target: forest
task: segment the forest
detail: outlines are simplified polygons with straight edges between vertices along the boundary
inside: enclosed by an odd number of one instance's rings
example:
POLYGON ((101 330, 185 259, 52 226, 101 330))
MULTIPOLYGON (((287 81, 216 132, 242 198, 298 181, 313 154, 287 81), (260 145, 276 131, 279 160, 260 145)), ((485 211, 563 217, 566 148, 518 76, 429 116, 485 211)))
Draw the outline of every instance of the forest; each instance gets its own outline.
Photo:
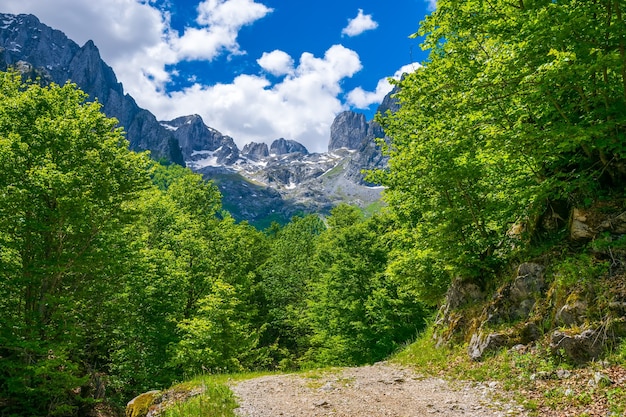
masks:
POLYGON ((487 287, 509 263, 546 240, 537 224, 543 214, 557 205, 576 207, 623 197, 626 172, 626 25, 623 0, 438 0, 436 10, 422 22, 418 34, 431 55, 422 67, 397 82, 400 111, 376 116, 388 137, 379 141, 389 158, 389 169, 369 173, 368 180, 385 186, 385 208, 370 217, 351 205, 338 205, 327 218, 311 214, 261 231, 235 220, 223 209, 218 188, 187 169, 150 160, 149 155, 130 152, 122 130, 73 85, 41 85, 13 72, 0 73, 0 416, 81 416, 105 397, 121 403, 146 390, 160 388, 198 374, 268 369, 289 370, 319 366, 371 364, 397 351, 426 327, 453 279, 459 277, 487 287), (513 224, 524 224, 523 239, 508 233, 513 224))

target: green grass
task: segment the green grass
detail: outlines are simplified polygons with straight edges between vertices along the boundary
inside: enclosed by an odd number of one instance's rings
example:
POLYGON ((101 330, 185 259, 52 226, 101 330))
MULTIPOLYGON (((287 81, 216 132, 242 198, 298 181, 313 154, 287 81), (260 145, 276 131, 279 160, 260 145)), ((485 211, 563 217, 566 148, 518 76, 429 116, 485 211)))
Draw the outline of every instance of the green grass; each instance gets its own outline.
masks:
POLYGON ((162 415, 164 417, 236 417, 234 410, 239 407, 236 397, 230 389, 229 384, 235 382, 250 379, 269 374, 267 373, 245 373, 243 374, 225 374, 207 375, 199 376, 189 381, 173 386, 170 390, 188 391, 198 387, 204 387, 204 393, 190 398, 186 401, 177 403, 167 408, 162 415))
POLYGON ((231 390, 226 385, 215 385, 211 386, 207 386, 207 391, 203 394, 199 395, 181 403, 178 403, 167 409, 163 415, 165 417, 181 417, 185 416, 194 417, 233 417, 237 415, 233 412, 238 406, 237 402, 231 390))

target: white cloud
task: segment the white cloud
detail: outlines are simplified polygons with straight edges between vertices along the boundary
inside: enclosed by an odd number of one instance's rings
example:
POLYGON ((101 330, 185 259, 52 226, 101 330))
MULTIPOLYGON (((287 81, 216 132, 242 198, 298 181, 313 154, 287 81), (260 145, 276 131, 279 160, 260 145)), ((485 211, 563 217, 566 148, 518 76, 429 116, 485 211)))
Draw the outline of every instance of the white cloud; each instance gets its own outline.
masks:
MULTIPOLYGON (((347 96, 347 103, 357 108, 362 109, 366 109, 373 104, 377 103, 381 103, 384 98, 393 88, 387 77, 378 81, 375 91, 369 92, 360 87, 358 87, 350 91, 347 96)), ((415 63, 406 65, 400 68, 391 78, 399 80, 402 76, 404 74, 413 72, 422 65, 415 63)))
POLYGON ((438 0, 424 0, 427 4, 428 5, 428 9, 429 11, 433 11, 436 9, 437 1, 438 0))
POLYGON ((251 0, 208 0, 198 3, 196 21, 200 27, 187 27, 181 34, 171 28, 169 12, 156 9, 150 2, 135 0, 112 0, 100 1, 66 0, 45 1, 37 0, 0 0, 0 10, 10 13, 33 13, 44 23, 62 30, 69 38, 82 45, 91 38, 98 47, 104 60, 115 69, 116 74, 130 94, 140 101, 142 93, 149 86, 162 91, 171 76, 165 70, 166 65, 175 64, 183 60, 212 60, 223 53, 242 54, 237 39, 239 30, 272 12, 271 8, 251 0))
POLYGON ((113 60, 122 60, 156 44, 160 43, 168 30, 168 22, 169 16, 149 5, 132 0, 114 0, 100 1, 66 0, 43 1, 39 0, 0 0, 0 10, 7 13, 31 13, 35 15, 44 23, 54 28, 60 29, 71 39, 82 45, 90 39, 94 41, 105 58, 111 64, 113 60))
POLYGON ((206 0, 199 4, 197 21, 201 28, 187 28, 182 37, 173 39, 173 45, 178 55, 178 59, 197 60, 201 59, 212 60, 224 51, 234 54, 241 54, 237 40, 237 36, 240 29, 244 26, 248 25, 270 13, 273 10, 252 0, 206 0))
POLYGON ((358 13, 356 17, 349 20, 348 26, 345 27, 342 31, 342 35, 346 35, 351 37, 359 35, 366 31, 375 29, 378 27, 378 23, 373 20, 372 15, 365 15, 362 9, 358 9, 358 13))
MULTIPOLYGON (((195 85, 182 91, 168 95, 152 92, 148 108, 152 109, 164 119, 174 118, 182 114, 199 113, 207 124, 234 138, 240 147, 251 141, 271 141, 280 137, 298 140, 311 151, 326 151, 330 126, 336 114, 345 109, 337 97, 341 92, 340 81, 353 75, 361 69, 360 59, 355 52, 340 45, 334 45, 327 50, 323 57, 317 57, 307 52, 300 56, 297 67, 292 67, 289 73, 283 71, 284 78, 274 85, 266 77, 255 75, 240 75, 230 84, 219 84, 211 86, 195 85)), ((293 62, 293 58, 281 51, 274 51, 258 59, 271 68, 275 62, 293 62)))
POLYGON ((283 51, 277 50, 270 52, 264 52, 261 58, 256 61, 264 70, 273 75, 278 76, 290 74, 294 72, 294 62, 291 56, 283 51))

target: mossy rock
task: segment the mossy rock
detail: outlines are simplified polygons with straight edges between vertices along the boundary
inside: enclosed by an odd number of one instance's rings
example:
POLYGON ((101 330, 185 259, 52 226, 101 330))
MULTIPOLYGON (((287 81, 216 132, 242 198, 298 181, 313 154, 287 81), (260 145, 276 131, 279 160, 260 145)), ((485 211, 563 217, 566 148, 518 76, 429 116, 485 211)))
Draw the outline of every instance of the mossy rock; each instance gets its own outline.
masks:
POLYGON ((161 392, 157 390, 153 390, 142 394, 136 397, 129 402, 128 402, 125 413, 126 417, 146 417, 151 407, 161 395, 161 392))

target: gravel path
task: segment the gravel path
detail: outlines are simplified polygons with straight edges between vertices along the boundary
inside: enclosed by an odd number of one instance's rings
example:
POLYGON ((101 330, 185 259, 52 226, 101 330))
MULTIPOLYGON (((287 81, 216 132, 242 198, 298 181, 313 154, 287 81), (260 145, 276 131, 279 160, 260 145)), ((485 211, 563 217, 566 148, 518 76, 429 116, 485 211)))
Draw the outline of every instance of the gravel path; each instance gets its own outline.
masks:
POLYGON ((521 407, 513 404, 506 404, 492 399, 499 391, 496 383, 481 385, 465 383, 451 384, 436 378, 422 378, 410 371, 387 363, 381 363, 370 366, 296 375, 267 376, 241 382, 230 387, 239 399, 238 415, 244 417, 314 417, 319 416, 352 417, 414 417, 431 415, 443 417, 467 416, 471 417, 524 416, 521 407))

